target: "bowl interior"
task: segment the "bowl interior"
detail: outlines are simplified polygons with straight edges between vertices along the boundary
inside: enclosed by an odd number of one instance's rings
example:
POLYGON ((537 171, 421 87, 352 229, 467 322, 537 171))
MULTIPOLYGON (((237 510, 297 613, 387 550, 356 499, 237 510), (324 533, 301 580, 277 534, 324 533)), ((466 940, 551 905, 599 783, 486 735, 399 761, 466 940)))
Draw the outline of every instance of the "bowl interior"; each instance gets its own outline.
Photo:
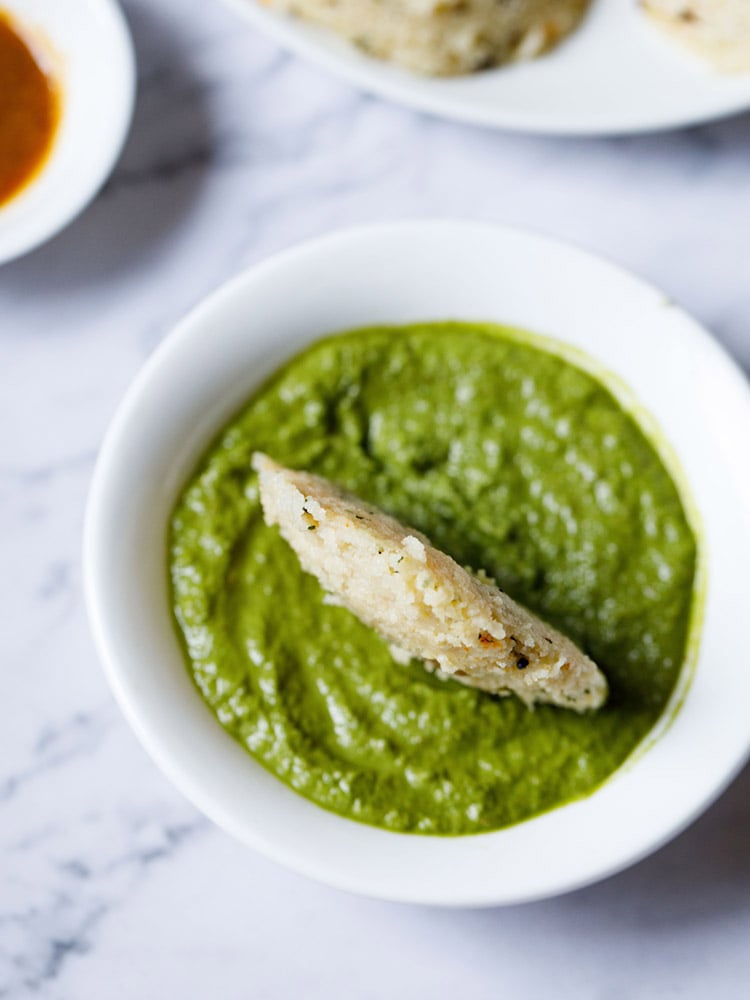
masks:
POLYGON ((507 903, 554 894, 617 870, 662 843, 702 809, 738 769, 748 751, 747 702, 750 678, 742 659, 741 583, 750 553, 750 469, 741 458, 750 428, 750 402, 745 380, 711 338, 660 294, 605 262, 538 237, 463 223, 414 223, 346 233, 284 254, 234 280, 195 310, 161 346, 127 396, 106 439, 92 487, 85 541, 87 599, 95 633, 115 694, 144 744, 162 768, 194 803, 234 835, 287 865, 343 888, 392 899, 445 904, 507 903), (647 751, 639 754, 592 796, 506 830, 474 837, 440 838, 393 834, 340 818, 296 795, 264 770, 219 727, 191 684, 172 626, 167 592, 166 529, 176 495, 212 436, 266 375, 310 340, 336 330, 376 323, 450 318, 502 321, 548 335, 590 355, 648 412, 666 437, 688 485, 701 523, 705 580, 705 613, 694 677, 672 722, 647 751))
POLYGON ((3 5, 40 61, 61 86, 61 118, 50 155, 35 178, 0 209, 0 263, 21 254, 57 231, 78 213, 103 183, 120 151, 132 113, 135 73, 132 45, 124 19, 114 0, 4 0, 3 5))

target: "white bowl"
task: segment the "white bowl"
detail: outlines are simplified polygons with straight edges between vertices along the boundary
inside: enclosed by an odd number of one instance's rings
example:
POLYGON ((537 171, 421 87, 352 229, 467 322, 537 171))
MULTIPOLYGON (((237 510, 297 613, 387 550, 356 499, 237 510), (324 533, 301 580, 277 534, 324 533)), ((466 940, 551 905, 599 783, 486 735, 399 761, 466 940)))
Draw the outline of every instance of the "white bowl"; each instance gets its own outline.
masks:
POLYGON ((0 265, 30 250, 61 230, 89 203, 108 176, 120 152, 131 119, 135 92, 135 65, 132 45, 125 20, 115 0, 3 0, 2 6, 22 30, 23 36, 60 84, 62 96, 61 118, 50 155, 33 181, 0 208, 0 265))
POLYGON ((264 6, 261 0, 224 0, 239 14, 291 50, 370 92, 414 108, 447 118, 490 127, 549 134, 608 134, 641 132, 696 124, 750 108, 750 74, 730 76, 716 71, 664 36, 639 9, 635 0, 596 0, 580 28, 549 54, 535 60, 452 79, 427 79, 367 56, 332 33, 264 6))
POLYGON ((608 263, 538 236, 462 222, 414 222, 345 232, 283 253, 229 282, 190 314, 159 347, 127 395, 106 438, 93 480, 85 530, 85 581, 91 623, 112 689, 145 748, 185 795, 228 832, 280 862, 338 887, 388 899, 452 905, 501 904, 548 896, 594 881, 640 858, 683 828, 720 792, 746 758, 750 742, 745 580, 750 559, 750 470, 745 445, 750 436, 750 394, 743 377, 711 337, 663 295, 608 263), (192 684, 170 618, 166 558, 166 526, 178 492, 213 435, 274 368, 313 339, 332 331, 364 325, 444 318, 505 322, 544 333, 584 351, 617 377, 658 423, 681 465, 704 526, 705 616, 695 674, 677 714, 657 739, 589 797, 503 831, 468 837, 430 837, 390 833, 341 818, 308 802, 263 769, 218 725, 192 684))

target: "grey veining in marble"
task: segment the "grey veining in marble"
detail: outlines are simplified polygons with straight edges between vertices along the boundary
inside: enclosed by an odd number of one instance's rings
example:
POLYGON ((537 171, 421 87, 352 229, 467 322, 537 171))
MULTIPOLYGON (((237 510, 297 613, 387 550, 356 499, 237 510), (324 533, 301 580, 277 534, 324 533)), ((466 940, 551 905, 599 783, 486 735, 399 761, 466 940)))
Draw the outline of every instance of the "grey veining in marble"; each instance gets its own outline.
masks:
POLYGON ((89 635, 81 595, 80 537, 87 486, 103 431, 128 383, 171 325, 219 282, 282 246, 346 225, 411 216, 465 216, 521 225, 566 238, 618 261, 654 281, 707 325, 747 370, 750 357, 750 115, 686 132, 632 139, 559 140, 496 134, 434 120, 370 98, 279 50, 211 0, 128 0, 125 5, 139 53, 139 97, 132 134, 113 177, 87 212, 49 245, 0 270, 0 601, 3 641, 0 729, 0 997, 81 1000, 178 997, 330 1000, 392 996, 610 1000, 747 996, 750 979, 750 774, 746 771, 711 810, 675 842, 619 877, 560 899, 506 910, 450 912, 369 902, 318 886, 244 850, 198 815, 163 778, 138 746, 107 691, 89 635))

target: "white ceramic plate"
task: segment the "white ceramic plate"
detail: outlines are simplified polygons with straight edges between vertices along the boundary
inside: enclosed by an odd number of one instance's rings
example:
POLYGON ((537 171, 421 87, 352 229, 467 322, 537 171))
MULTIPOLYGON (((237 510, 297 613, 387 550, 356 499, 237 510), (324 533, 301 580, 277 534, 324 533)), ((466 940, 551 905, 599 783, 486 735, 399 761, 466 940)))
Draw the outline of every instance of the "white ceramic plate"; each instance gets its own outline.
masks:
POLYGON ((36 177, 16 196, 0 207, 0 263, 15 258, 48 239, 70 222, 91 200, 109 175, 123 144, 132 114, 135 86, 135 67, 132 45, 126 23, 115 0, 2 0, 1 8, 11 15, 42 64, 48 65, 62 87, 62 116, 51 153, 36 177))
POLYGON ((639 132, 695 124, 750 108, 750 76, 723 77, 666 39, 636 7, 636 0, 594 0, 591 12, 579 30, 549 55, 537 60, 456 79, 440 80, 422 78, 365 56, 332 34, 265 8, 259 0, 223 0, 236 11, 290 49, 327 68, 369 91, 406 105, 447 118, 492 127, 551 134, 607 134, 639 132))
POLYGON ((85 530, 85 582, 91 622, 111 686, 129 721, 158 765, 197 806, 240 840, 293 868, 342 888, 389 899, 458 905, 507 903, 547 896, 599 879, 645 855, 680 830, 716 796, 744 761, 750 741, 745 594, 750 551, 750 466, 745 459, 750 430, 750 392, 741 374, 709 335, 658 292, 606 262, 537 236, 461 222, 416 222, 346 232, 287 252, 240 275, 195 309, 161 345, 127 395, 104 442, 92 486, 85 530), (707 579, 704 627, 693 681, 674 720, 657 741, 588 798, 503 831, 459 838, 400 835, 354 823, 318 808, 272 777, 220 728, 191 683, 170 619, 166 559, 166 527, 177 494, 215 433, 262 380, 285 359, 322 334, 359 325, 450 318, 502 321, 549 335, 585 352, 618 377, 652 415, 675 451, 702 520, 707 579))

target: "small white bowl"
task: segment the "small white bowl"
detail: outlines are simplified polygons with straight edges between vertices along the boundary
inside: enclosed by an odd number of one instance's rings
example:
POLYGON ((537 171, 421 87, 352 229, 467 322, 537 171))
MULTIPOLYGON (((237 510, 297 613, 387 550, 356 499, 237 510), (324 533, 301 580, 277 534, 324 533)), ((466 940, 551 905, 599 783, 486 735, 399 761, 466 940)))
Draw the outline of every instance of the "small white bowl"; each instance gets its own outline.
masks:
POLYGON ((85 531, 85 581, 90 618, 110 684, 133 728, 160 767, 197 806, 238 839, 295 869, 341 888, 395 900, 451 905, 505 904, 553 895, 610 875, 659 846, 704 810, 745 761, 750 744, 745 580, 750 559, 750 468, 745 455, 750 432, 750 394, 744 378, 714 340, 663 295, 608 263, 538 236, 462 222, 415 222, 346 232, 288 251, 240 275, 192 312, 156 351, 122 404, 104 443, 92 485, 85 531), (166 559, 166 528, 176 496, 210 439, 261 381, 285 359, 322 334, 361 325, 447 318, 501 321, 546 334, 585 352, 619 379, 614 391, 635 397, 659 425, 682 468, 704 527, 705 616, 693 681, 681 690, 682 705, 657 738, 590 797, 497 833, 456 838, 401 835, 358 824, 318 808, 272 777, 223 731, 193 688, 170 617, 166 559))
POLYGON ((50 154, 35 178, 0 208, 0 265, 30 250, 60 231, 89 203, 109 175, 123 145, 132 115, 135 90, 135 64, 132 44, 126 22, 115 0, 3 0, 1 8, 9 14, 43 66, 48 67, 61 89, 61 117, 50 154))

